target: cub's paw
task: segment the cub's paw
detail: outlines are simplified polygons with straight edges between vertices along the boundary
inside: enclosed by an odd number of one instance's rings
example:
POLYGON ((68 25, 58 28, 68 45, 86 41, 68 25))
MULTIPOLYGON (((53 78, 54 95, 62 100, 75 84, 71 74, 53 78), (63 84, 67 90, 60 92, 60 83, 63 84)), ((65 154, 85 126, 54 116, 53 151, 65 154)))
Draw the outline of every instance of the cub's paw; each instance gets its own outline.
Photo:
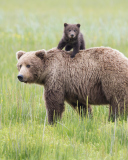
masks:
POLYGON ((76 56, 72 54, 71 57, 72 58, 74 58, 76 56))
POLYGON ((63 50, 61 48, 57 48, 57 50, 63 50))

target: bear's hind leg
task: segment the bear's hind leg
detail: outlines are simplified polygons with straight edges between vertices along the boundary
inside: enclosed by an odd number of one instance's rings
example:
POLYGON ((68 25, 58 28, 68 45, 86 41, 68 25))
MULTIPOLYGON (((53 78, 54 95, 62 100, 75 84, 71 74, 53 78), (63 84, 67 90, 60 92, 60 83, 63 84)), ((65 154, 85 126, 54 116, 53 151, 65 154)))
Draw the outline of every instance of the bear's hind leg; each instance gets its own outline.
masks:
POLYGON ((84 39, 81 43, 80 48, 80 50, 85 50, 85 44, 84 39))
POLYGON ((128 109, 127 111, 128 105, 128 103, 125 103, 124 99, 123 101, 122 101, 117 104, 118 103, 113 103, 109 105, 109 122, 110 120, 114 122, 117 117, 119 117, 119 119, 126 119, 128 114, 128 109))
POLYGON ((70 51, 73 47, 70 45, 66 45, 65 49, 66 51, 70 51))

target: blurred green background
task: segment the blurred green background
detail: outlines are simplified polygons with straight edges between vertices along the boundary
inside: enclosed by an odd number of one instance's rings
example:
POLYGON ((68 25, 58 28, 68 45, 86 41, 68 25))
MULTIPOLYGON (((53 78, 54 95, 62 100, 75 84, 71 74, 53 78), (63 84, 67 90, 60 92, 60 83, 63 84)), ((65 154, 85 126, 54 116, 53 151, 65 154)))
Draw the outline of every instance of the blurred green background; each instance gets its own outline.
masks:
POLYGON ((128 121, 120 121, 117 119, 116 123, 108 122, 108 106, 93 106, 93 119, 86 118, 81 119, 77 113, 73 111, 71 107, 67 104, 62 120, 52 127, 47 124, 47 119, 45 106, 43 96, 43 87, 36 85, 28 85, 21 83, 17 80, 17 76, 18 72, 16 66, 17 61, 15 54, 18 50, 31 51, 29 50, 49 49, 56 47, 63 34, 63 23, 81 23, 81 31, 85 38, 86 44, 86 48, 101 46, 108 46, 116 49, 123 53, 128 57, 128 0, 89 0, 91 1, 83 0, 35 0, 17 0, 0 0, 0 159, 38 159, 49 160, 53 159, 58 160, 82 160, 89 159, 123 160, 127 160, 128 154, 128 121))

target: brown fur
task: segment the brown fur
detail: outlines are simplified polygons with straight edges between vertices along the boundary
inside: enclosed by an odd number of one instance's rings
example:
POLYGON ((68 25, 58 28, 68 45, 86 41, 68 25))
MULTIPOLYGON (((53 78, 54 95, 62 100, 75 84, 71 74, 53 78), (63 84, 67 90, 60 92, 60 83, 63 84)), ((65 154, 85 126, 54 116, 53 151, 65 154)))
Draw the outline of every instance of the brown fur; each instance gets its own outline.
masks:
POLYGON ((85 48, 85 43, 82 33, 80 31, 80 24, 70 24, 64 23, 64 31, 63 36, 60 42, 59 43, 57 48, 59 49, 63 49, 65 46, 65 50, 68 51, 70 51, 73 47, 73 51, 71 55, 71 58, 75 57, 75 56, 79 51, 80 50, 84 50, 85 48))
MULTIPOLYGON (((18 60, 18 65, 19 75, 23 75, 23 79, 22 82, 35 83, 42 85, 44 85, 45 93, 46 108, 48 113, 48 119, 49 123, 53 123, 55 115, 55 120, 58 116, 60 119, 64 110, 64 101, 67 101, 74 109, 78 108, 79 113, 81 114, 81 107, 85 115, 87 111, 87 96, 88 98, 88 109, 91 114, 91 109, 90 105, 110 104, 111 108, 110 110, 109 117, 115 119, 115 115, 117 116, 124 113, 124 109, 127 114, 128 96, 128 60, 123 54, 116 50, 106 47, 97 47, 81 51, 72 59, 70 58, 71 52, 62 51, 57 49, 53 49, 46 52, 45 50, 38 51, 32 52, 28 52, 22 55, 18 60), (25 67, 29 64, 30 68, 25 67), (20 64, 22 67, 20 68, 20 64)), ((18 58, 20 53, 21 56, 21 51, 16 53, 18 58)))

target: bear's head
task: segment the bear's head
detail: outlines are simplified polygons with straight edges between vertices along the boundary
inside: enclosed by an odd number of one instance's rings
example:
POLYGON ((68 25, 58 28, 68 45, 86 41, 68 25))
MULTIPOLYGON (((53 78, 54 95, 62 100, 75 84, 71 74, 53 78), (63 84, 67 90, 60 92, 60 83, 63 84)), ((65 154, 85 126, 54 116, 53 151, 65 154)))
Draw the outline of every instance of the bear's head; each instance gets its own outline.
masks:
POLYGON ((19 81, 26 83, 40 83, 41 78, 43 77, 44 70, 45 66, 44 68, 44 63, 47 53, 44 49, 43 50, 27 52, 22 51, 18 51, 16 54, 17 59, 18 61, 17 66, 19 73, 17 77, 19 81))
POLYGON ((65 36, 69 38, 70 39, 75 39, 78 35, 80 31, 80 24, 70 24, 64 23, 64 32, 65 36))

